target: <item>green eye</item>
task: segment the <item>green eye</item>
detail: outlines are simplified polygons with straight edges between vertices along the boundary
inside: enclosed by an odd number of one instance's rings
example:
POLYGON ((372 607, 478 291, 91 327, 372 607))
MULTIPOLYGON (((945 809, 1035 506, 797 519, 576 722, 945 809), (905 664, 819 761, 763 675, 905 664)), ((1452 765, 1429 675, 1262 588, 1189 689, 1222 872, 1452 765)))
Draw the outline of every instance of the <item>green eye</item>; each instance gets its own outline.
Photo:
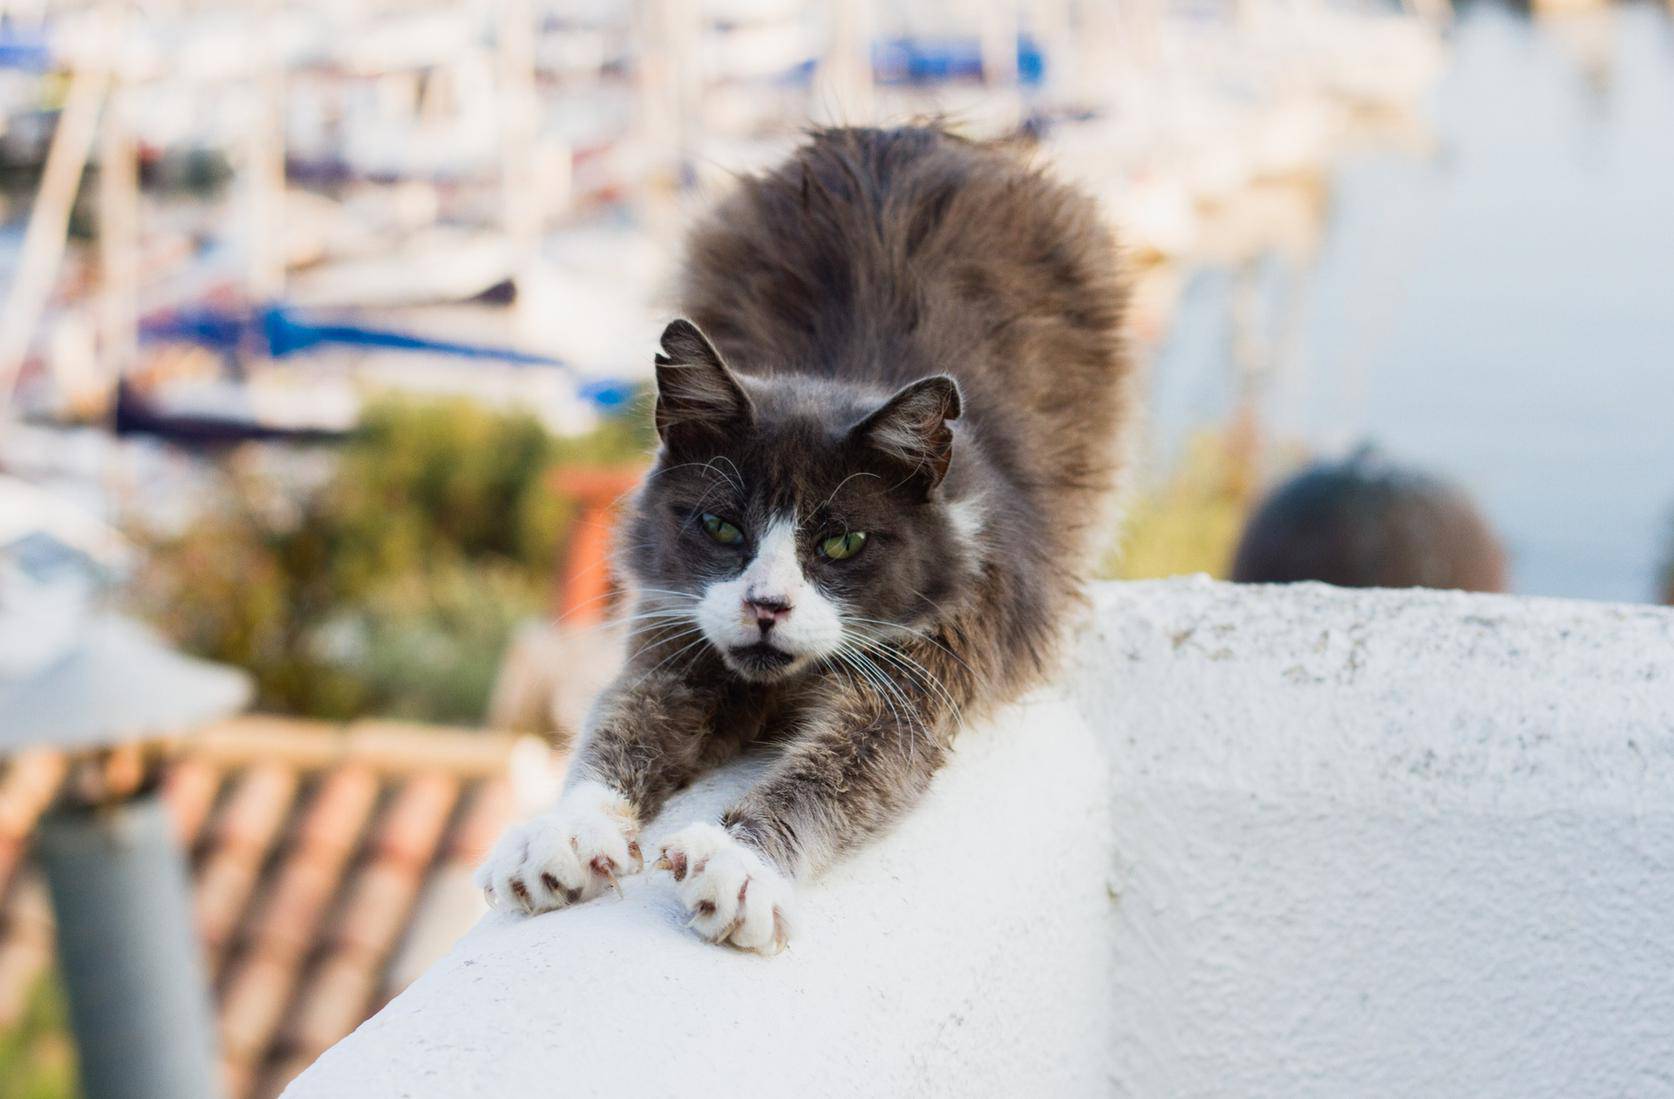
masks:
POLYGON ((711 513, 704 513, 701 517, 702 525, 711 539, 718 543, 729 546, 736 545, 743 540, 742 532, 737 526, 711 513))
POLYGON ((825 538, 818 546, 819 553, 826 558, 832 560, 842 560, 852 557, 861 550, 867 540, 867 532, 854 531, 825 538))

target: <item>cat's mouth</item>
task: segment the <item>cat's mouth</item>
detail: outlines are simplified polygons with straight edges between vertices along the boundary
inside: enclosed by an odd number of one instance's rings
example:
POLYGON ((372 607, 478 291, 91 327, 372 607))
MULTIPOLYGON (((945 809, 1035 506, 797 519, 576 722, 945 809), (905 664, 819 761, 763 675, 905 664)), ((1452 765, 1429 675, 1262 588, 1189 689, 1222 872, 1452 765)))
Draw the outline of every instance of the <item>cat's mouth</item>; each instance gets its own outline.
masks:
POLYGON ((796 656, 763 641, 751 645, 731 647, 726 651, 731 663, 740 673, 753 677, 768 678, 785 671, 798 660, 796 656))

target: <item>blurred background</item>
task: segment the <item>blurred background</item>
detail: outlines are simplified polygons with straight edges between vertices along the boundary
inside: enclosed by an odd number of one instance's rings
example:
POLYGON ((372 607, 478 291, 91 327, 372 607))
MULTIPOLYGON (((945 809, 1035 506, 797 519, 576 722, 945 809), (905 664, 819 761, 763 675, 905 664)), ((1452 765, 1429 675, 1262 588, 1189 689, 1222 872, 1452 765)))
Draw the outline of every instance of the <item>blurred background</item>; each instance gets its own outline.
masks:
POLYGON ((1132 340, 1143 387, 1127 526, 1102 566, 1111 578, 1184 574, 1453 587, 1620 601, 1674 600, 1674 12, 1660 3, 1269 0, 827 0, 565 0, 70 3, 0 0, 0 1099, 109 1094, 96 1066, 128 1036, 148 1049, 176 1036, 86 1008, 90 950, 151 959, 204 1014, 170 1062, 206 1058, 216 1094, 267 1097, 433 960, 481 912, 467 870, 504 822, 551 795, 567 735, 620 656, 607 558, 615 507, 646 461, 646 383, 684 225, 740 173, 773 164, 810 125, 941 119, 971 137, 1012 139, 1097 196, 1119 231, 1133 281, 1132 340), (156 802, 167 822, 156 847, 184 873, 137 888, 181 897, 179 917, 113 945, 73 921, 93 905, 48 834, 107 823, 156 802), (163 964, 171 923, 184 960, 163 964))

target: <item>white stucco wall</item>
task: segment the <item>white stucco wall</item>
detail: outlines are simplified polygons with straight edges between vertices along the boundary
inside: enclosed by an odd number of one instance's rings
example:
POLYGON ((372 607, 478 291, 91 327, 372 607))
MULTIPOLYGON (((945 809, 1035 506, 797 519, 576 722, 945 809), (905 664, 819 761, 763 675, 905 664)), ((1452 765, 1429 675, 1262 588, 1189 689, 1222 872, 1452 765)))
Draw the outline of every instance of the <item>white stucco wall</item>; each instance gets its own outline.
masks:
MULTIPOLYGON (((799 896, 790 950, 771 959, 712 946, 693 937, 664 873, 624 879, 625 895, 530 919, 491 913, 454 952, 291 1085, 291 1097, 645 1096, 728 1097, 968 1096, 978 1094, 1103 1095, 1113 1004, 1108 995, 1109 858, 1104 767, 1096 742, 1067 702, 1042 699, 1012 711, 995 726, 972 730, 918 814, 799 896)), ((648 831, 645 848, 693 819, 714 819, 753 772, 744 767, 680 796, 648 831)))
MULTIPOLYGON (((770 960, 705 946, 684 933, 667 880, 630 881, 626 897, 526 921, 491 916, 443 962, 293 1084, 291 1097, 530 1094, 1316 1096, 1674 1096, 1674 611, 1450 594, 1247 588, 1182 581, 1105 587, 1062 688, 970 733, 928 802, 891 835, 805 891, 791 952, 770 960)), ((747 775, 734 774, 691 794, 660 823, 666 828, 718 807, 747 775)))
POLYGON ((1117 836, 1113 1054, 1115 1095, 1553 1097, 1674 1095, 1674 611, 1444 593, 1354 593, 1313 585, 1279 590, 1179 583, 1106 588, 1099 597, 1096 633, 1083 648, 1079 700, 1112 753, 1111 804, 1117 836))

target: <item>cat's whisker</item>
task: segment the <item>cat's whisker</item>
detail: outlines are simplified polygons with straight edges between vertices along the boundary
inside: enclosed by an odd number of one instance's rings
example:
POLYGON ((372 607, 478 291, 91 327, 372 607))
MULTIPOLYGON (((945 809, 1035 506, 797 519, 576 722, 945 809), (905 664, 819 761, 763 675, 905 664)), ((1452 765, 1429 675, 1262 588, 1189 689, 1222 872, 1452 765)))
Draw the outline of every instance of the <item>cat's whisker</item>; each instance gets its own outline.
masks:
MULTIPOLYGON (((662 467, 649 473, 640 484, 648 484, 650 481, 681 469, 696 467, 730 480, 725 472, 713 468, 716 460, 726 460, 737 473, 737 466, 729 459, 721 456, 704 462, 686 462, 662 467)), ((736 484, 740 492, 745 491, 741 474, 739 474, 736 484)), ((618 504, 635 490, 630 489, 617 499, 618 504)))
POLYGON ((822 513, 841 490, 848 482, 858 477, 868 476, 878 478, 878 474, 867 471, 860 471, 849 475, 842 480, 819 507, 807 513, 809 519, 822 513))
MULTIPOLYGON (((669 656, 665 657, 639 677, 635 682, 636 686, 671 662, 690 650, 696 647, 707 643, 707 639, 700 627, 691 632, 698 632, 698 637, 669 656)), ((670 638, 671 641, 678 638, 670 638)))
POLYGON ((880 626, 894 630, 903 630, 910 636, 933 646, 958 663, 980 685, 986 685, 985 678, 947 645, 939 641, 925 631, 902 626, 898 623, 856 616, 848 615, 848 620, 852 622, 880 626))
POLYGON ((695 602, 700 600, 701 596, 695 593, 670 589, 642 587, 636 587, 632 590, 637 594, 652 594, 683 598, 695 602))
MULTIPOLYGON (((691 636, 703 632, 698 624, 694 623, 684 628, 657 633, 653 638, 637 649, 627 658, 630 663, 646 653, 656 648, 691 636)), ((643 631, 649 633, 653 631, 643 631)))
POLYGON ((888 700, 884 698, 883 693, 873 677, 865 672, 852 658, 855 651, 851 646, 846 643, 833 652, 832 656, 846 667, 852 670, 858 678, 857 687, 858 681, 862 681, 872 688, 878 690, 878 698, 888 704, 888 700))
POLYGON ((906 728, 909 735, 909 748, 916 760, 916 732, 922 730, 926 738, 934 742, 933 736, 916 709, 897 683, 881 668, 858 648, 851 645, 848 649, 849 656, 870 672, 869 677, 882 691, 898 724, 906 728))
MULTIPOLYGON (((919 689, 933 688, 940 692, 940 685, 920 679, 912 670, 894 661, 888 652, 875 649, 866 650, 874 656, 890 660, 892 666, 907 674, 909 680, 919 689)), ((934 740, 935 738, 922 712, 915 708, 914 713, 927 738, 934 740)), ((953 709, 956 719, 962 727, 963 722, 956 706, 949 697, 949 705, 953 709)))
MULTIPOLYGON (((945 683, 920 662, 913 659, 897 647, 889 638, 854 628, 850 633, 870 652, 888 660, 926 688, 932 690, 948 705, 960 727, 965 726, 962 709, 945 683)), ((850 616, 852 621, 873 622, 878 621, 850 616)), ((879 621, 880 625, 891 625, 879 621)))
MULTIPOLYGON (((641 676, 641 680, 645 676, 650 676, 651 672, 656 672, 656 667, 651 667, 648 671, 644 672, 644 676, 641 676)), ((658 662, 658 666, 661 666, 661 664, 665 664, 672 657, 666 657, 662 661, 658 662)), ((680 651, 676 651, 672 656, 680 656, 680 652, 685 652, 685 649, 680 649, 680 651)), ((639 652, 635 657, 643 656, 643 652, 639 652)))
MULTIPOLYGON (((696 662, 703 656, 706 650, 702 647, 698 647, 685 659, 680 668, 680 674, 683 675, 691 671, 696 662)), ((700 638, 700 641, 706 641, 708 638, 700 638)), ((688 646, 687 649, 693 649, 693 646, 688 646)), ((677 652, 676 657, 680 656, 677 652)))
POLYGON ((675 639, 682 638, 701 631, 701 626, 695 622, 690 622, 682 627, 680 623, 673 623, 657 628, 650 628, 636 632, 633 636, 652 635, 654 639, 647 643, 647 647, 653 647, 675 639))
POLYGON ((583 601, 576 606, 571 608, 555 620, 559 624, 563 623, 578 613, 601 601, 610 599, 620 594, 614 591, 607 591, 583 601))
POLYGON ((886 645, 868 646, 868 651, 890 661, 923 685, 937 693, 950 709, 959 728, 963 729, 965 725, 962 709, 945 684, 920 662, 886 645))
POLYGON ((693 608, 650 608, 645 610, 637 611, 611 620, 612 624, 625 624, 642 621, 676 619, 684 619, 693 620, 693 608))
POLYGON ((611 628, 626 628, 630 634, 643 632, 642 628, 649 624, 653 627, 662 624, 689 622, 696 622, 695 618, 691 610, 660 610, 642 611, 607 620, 604 625, 611 628))
POLYGON ((881 672, 869 661, 865 661, 856 650, 849 648, 839 653, 842 659, 879 692, 877 696, 888 709, 898 726, 907 729, 909 740, 909 751, 916 761, 916 748, 915 735, 911 724, 904 720, 889 691, 881 672))
POLYGON ((629 632, 629 639, 636 643, 655 644, 668 637, 688 634, 697 628, 695 623, 685 628, 678 622, 647 624, 629 632))
MULTIPOLYGON (((631 608, 606 622, 612 622, 649 611, 669 610, 679 606, 678 601, 684 601, 690 608, 700 604, 701 596, 690 593, 671 590, 641 588, 632 591, 631 608)), ((557 621, 562 623, 580 611, 604 599, 610 598, 617 593, 607 592, 584 601, 561 616, 557 621)))
POLYGON ((841 672, 846 680, 857 693, 863 693, 862 687, 846 663, 839 661, 839 663, 828 665, 834 669, 841 672))
POLYGON ((729 480, 737 489, 740 494, 744 495, 747 491, 742 472, 731 458, 724 455, 719 455, 704 464, 708 467, 717 462, 725 461, 732 470, 729 480))

